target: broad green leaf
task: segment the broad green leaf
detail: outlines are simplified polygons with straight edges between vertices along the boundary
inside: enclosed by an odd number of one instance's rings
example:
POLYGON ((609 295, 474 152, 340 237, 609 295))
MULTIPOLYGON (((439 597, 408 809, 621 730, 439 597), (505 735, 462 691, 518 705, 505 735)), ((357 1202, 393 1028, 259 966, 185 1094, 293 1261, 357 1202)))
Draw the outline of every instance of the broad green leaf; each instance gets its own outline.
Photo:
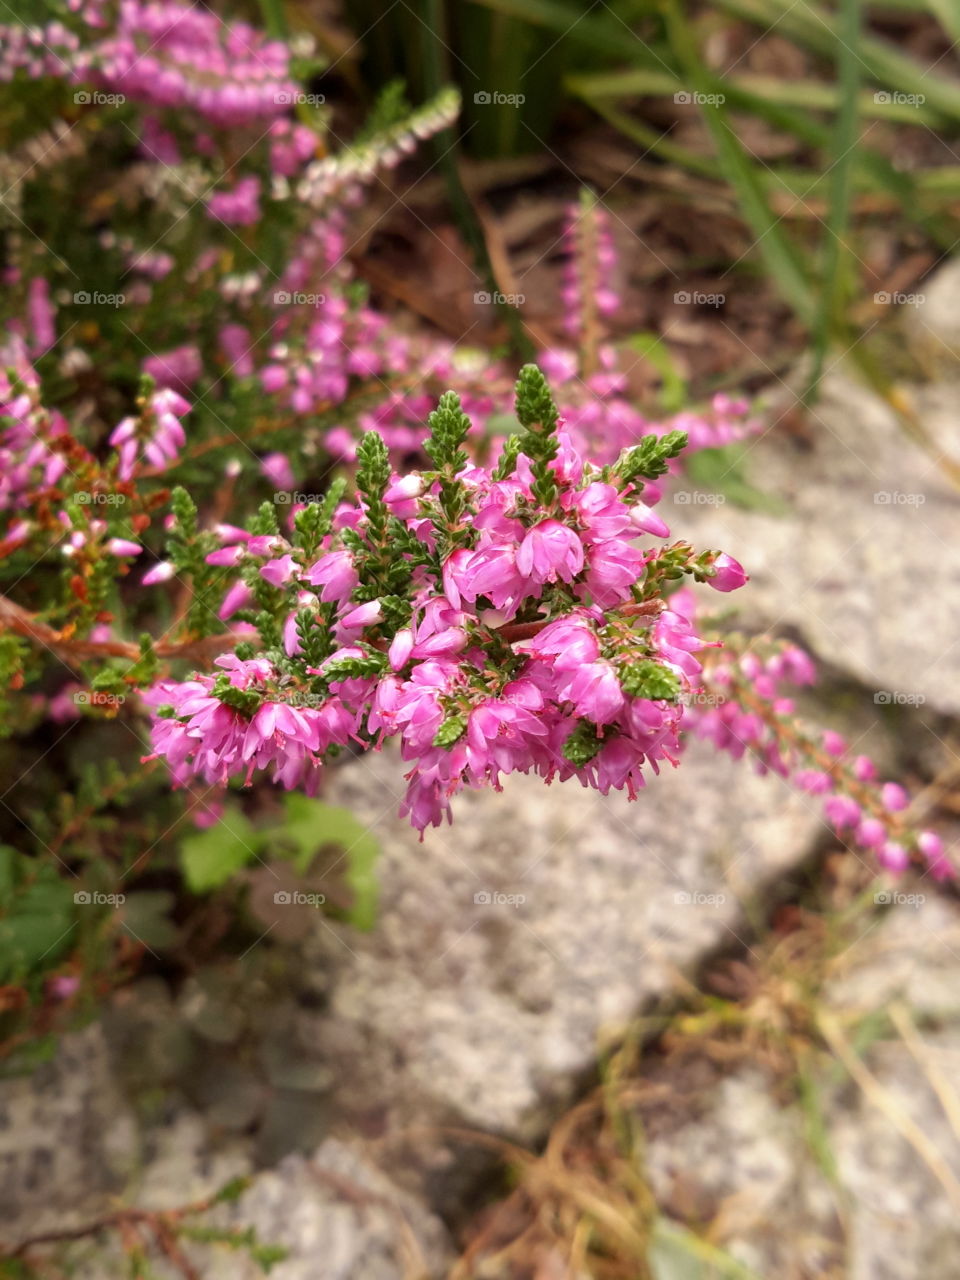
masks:
POLYGON ((276 834, 294 848, 293 862, 299 874, 305 874, 321 847, 332 844, 342 847, 345 857, 344 879, 352 892, 353 901, 346 918, 357 928, 370 930, 375 922, 378 894, 375 867, 380 847, 372 833, 348 810, 292 791, 285 798, 286 821, 276 834))
POLYGON ((685 469, 690 480, 699 487, 716 491, 734 505, 749 510, 764 512, 774 515, 785 515, 789 509, 782 500, 755 487, 746 476, 744 466, 748 447, 740 442, 720 447, 699 450, 686 454, 685 469))
POLYGON ((43 962, 45 968, 53 964, 69 946, 76 921, 71 885, 59 879, 54 871, 43 866, 34 880, 18 890, 14 888, 6 898, 4 915, 0 919, 0 982, 8 982, 28 975, 43 962))
POLYGON ((232 807, 227 809, 221 821, 208 829, 185 836, 181 841, 180 852, 181 865, 189 888, 193 893, 205 893, 220 886, 255 857, 261 837, 239 809, 232 807))

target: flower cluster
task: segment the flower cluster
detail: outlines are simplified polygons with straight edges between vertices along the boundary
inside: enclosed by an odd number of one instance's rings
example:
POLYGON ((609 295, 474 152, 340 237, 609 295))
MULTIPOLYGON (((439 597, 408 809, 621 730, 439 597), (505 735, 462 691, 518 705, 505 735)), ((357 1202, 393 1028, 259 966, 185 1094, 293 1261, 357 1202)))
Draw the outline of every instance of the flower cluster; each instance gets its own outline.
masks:
MULTIPOLYGON (((111 21, 101 3, 71 4, 80 25, 79 33, 56 19, 39 28, 13 24, 0 28, 0 80, 10 80, 20 73, 32 79, 54 76, 75 84, 91 83, 104 92, 159 108, 186 108, 219 128, 254 125, 269 117, 285 115, 298 90, 290 77, 290 54, 284 42, 266 40, 256 29, 242 22, 226 23, 212 11, 167 0, 121 0, 111 21)), ((90 95, 81 95, 80 106, 90 102, 90 95)))
MULTIPOLYGON (((915 850, 937 880, 954 875, 940 838, 932 830, 915 832, 905 819, 910 800, 904 788, 892 781, 881 782, 874 762, 866 755, 852 753, 845 738, 834 730, 808 730, 799 722, 790 689, 814 685, 818 676, 811 657, 796 644, 770 641, 765 647, 756 642, 739 654, 729 640, 721 657, 706 664, 701 689, 686 705, 682 727, 738 759, 750 758, 761 773, 774 772, 805 793, 822 799, 825 817, 837 833, 863 852, 874 855, 883 867, 896 874, 906 869, 915 850)), ((672 607, 696 626, 697 603, 692 593, 683 589, 672 598, 672 607)))
POLYGON ((3 32, 0 82, 13 80, 4 108, 31 120, 31 138, 15 153, 7 204, 34 234, 8 237, 0 360, 0 561, 9 596, 0 595, 0 700, 19 698, 31 715, 137 714, 140 690, 152 709, 154 746, 181 785, 197 778, 215 786, 265 770, 284 786, 312 789, 336 752, 397 739, 409 769, 406 806, 417 828, 441 820, 456 792, 520 770, 633 794, 697 732, 827 798, 830 820, 892 868, 916 849, 940 875, 947 865, 934 836, 908 834, 897 789, 879 787, 830 740, 801 735, 777 682, 805 677, 799 652, 714 659, 716 641, 674 587, 686 575, 725 592, 743 584, 743 569, 728 557, 671 541, 656 504, 681 452, 729 444, 758 429, 748 403, 720 393, 703 411, 640 412, 631 393, 631 345, 615 338, 620 270, 608 215, 591 196, 568 213, 560 294, 564 323, 538 361, 564 410, 562 422, 540 372, 527 370, 510 413, 511 363, 401 322, 374 302, 351 264, 355 211, 378 173, 386 183, 419 142, 451 124, 458 104, 450 91, 414 111, 390 93, 348 149, 330 151, 323 113, 301 103, 289 50, 245 26, 174 0, 70 0, 62 22, 3 32), (89 220, 59 215, 66 199, 96 211, 89 220), (69 681, 57 690, 50 657, 68 663, 69 681), (107 699, 77 703, 79 677, 107 699), (725 703, 702 702, 726 678, 725 703))
POLYGON ((442 397, 423 447, 434 468, 401 476, 391 470, 383 438, 371 431, 358 449, 358 500, 305 508, 296 516, 294 538, 231 530, 206 562, 241 570, 241 596, 287 615, 263 653, 248 657, 245 646, 216 660, 221 672, 180 683, 164 681, 151 691, 154 745, 180 782, 196 774, 212 785, 265 767, 286 787, 315 785, 319 765, 353 740, 368 747, 398 736, 409 769, 405 810, 418 830, 440 821, 458 789, 498 784, 505 773, 535 771, 548 781, 573 777, 604 792, 624 788, 634 797, 650 771, 678 761, 682 695, 697 688, 703 640, 664 597, 664 584, 687 573, 724 591, 743 585, 745 574, 731 558, 664 543, 670 531, 647 502, 644 485, 655 480, 684 445, 683 436, 647 437, 605 469, 584 461, 567 434, 539 369, 526 366, 517 385, 516 414, 522 431, 509 439, 493 471, 471 463, 463 449, 471 427, 454 393, 442 397))

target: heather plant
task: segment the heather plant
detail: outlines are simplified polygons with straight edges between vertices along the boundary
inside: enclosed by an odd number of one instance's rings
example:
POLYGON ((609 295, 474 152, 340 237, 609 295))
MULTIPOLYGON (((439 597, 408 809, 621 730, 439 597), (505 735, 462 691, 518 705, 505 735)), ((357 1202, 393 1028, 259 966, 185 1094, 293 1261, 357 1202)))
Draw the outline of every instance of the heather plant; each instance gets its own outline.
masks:
POLYGON ((745 570, 721 549, 693 547, 655 508, 685 456, 758 429, 748 404, 718 395, 708 409, 649 420, 631 402, 610 322, 616 316, 615 255, 604 212, 591 197, 570 210, 563 295, 568 340, 524 367, 417 332, 374 306, 349 265, 355 214, 426 137, 451 124, 458 104, 450 92, 413 111, 392 89, 354 140, 333 151, 323 103, 309 89, 314 57, 186 4, 78 5, 37 28, 6 28, 0 65, 7 179, 0 397, 0 671, 8 776, 0 870, 5 1009, 47 1026, 59 1005, 132 968, 145 950, 171 946, 170 908, 180 887, 198 896, 227 883, 254 858, 281 849, 302 870, 325 839, 353 849, 348 876, 356 924, 372 923, 372 842, 353 819, 319 800, 325 770, 339 757, 397 742, 410 822, 420 831, 455 814, 455 793, 517 772, 634 796, 698 734, 823 798, 833 826, 894 871, 916 858, 941 876, 950 871, 937 838, 908 826, 905 794, 833 735, 802 730, 783 685, 810 683, 813 664, 794 644, 722 638, 689 584, 729 593, 745 585, 745 570), (70 776, 53 805, 36 791, 50 755, 70 776), (74 736, 91 745, 67 762, 74 736))

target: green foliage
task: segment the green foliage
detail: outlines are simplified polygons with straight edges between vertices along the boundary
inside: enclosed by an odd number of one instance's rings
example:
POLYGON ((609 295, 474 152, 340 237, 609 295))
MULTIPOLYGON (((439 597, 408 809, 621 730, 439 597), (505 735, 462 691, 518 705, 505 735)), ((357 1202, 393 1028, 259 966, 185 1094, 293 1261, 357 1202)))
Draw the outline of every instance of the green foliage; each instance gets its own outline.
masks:
POLYGON ((369 651, 361 658, 341 658, 327 664, 324 670, 324 678, 329 682, 341 681, 358 678, 376 678, 388 669, 388 655, 375 651, 369 651))
POLYGON ((23 856, 8 846, 0 845, 0 984, 28 980, 42 965, 49 969, 69 947, 76 919, 73 884, 61 878, 53 865, 23 856))
POLYGON ((322 502, 309 504, 296 513, 294 519, 295 545, 302 549, 308 558, 312 558, 316 553, 323 538, 330 532, 333 516, 346 491, 347 483, 345 477, 337 477, 331 484, 322 502))
POLYGON ((378 891, 375 867, 380 847, 370 830, 362 825, 350 811, 291 791, 284 797, 284 823, 275 830, 276 837, 292 846, 294 866, 302 874, 307 871, 322 846, 330 844, 342 847, 346 865, 344 878, 351 893, 352 903, 345 913, 346 920, 358 929, 370 930, 376 922, 378 891))
POLYGON ((455 744, 465 733, 467 726, 467 719, 464 715, 457 713, 448 716, 444 719, 436 733, 433 742, 434 746, 447 748, 455 744))
POLYGON ((544 375, 535 364, 527 364, 522 367, 516 384, 515 395, 515 414, 524 429, 520 435, 519 450, 531 460, 531 469, 534 479, 531 488, 534 497, 542 507, 549 509, 556 498, 558 490, 548 464, 556 457, 559 448, 555 433, 558 425, 559 413, 544 375))
POLYGON ((438 469, 447 469, 453 473, 460 471, 468 461, 467 455, 461 447, 467 438, 470 428, 470 420, 462 409, 460 398, 455 392, 447 391, 439 399, 437 409, 431 412, 427 419, 430 434, 423 447, 438 469))
POLYGON ((515 413, 521 425, 531 431, 550 435, 557 429, 559 413, 551 393, 546 377, 536 364, 525 364, 520 371, 516 385, 515 396, 515 413))
POLYGON ((634 483, 638 480, 653 480, 667 473, 669 459, 676 457, 686 448, 688 440, 687 433, 675 429, 660 437, 652 435, 644 436, 639 443, 623 453, 612 471, 624 486, 634 483))
POLYGON ((380 92, 361 129, 353 140, 354 147, 359 148, 371 143, 380 135, 391 130, 408 119, 413 109, 407 98, 405 80, 398 77, 388 82, 380 92))
POLYGON ((189 889, 194 893, 206 893, 223 885, 257 855, 257 850, 261 839, 246 816, 233 804, 225 809, 222 819, 209 828, 195 832, 182 838, 180 848, 180 863, 189 889))
POLYGON ((676 702, 679 696, 680 684, 678 675, 666 666, 651 659, 643 659, 626 665, 620 672, 620 681, 624 692, 633 697, 676 702))
POLYGON ((566 740, 563 747, 563 756, 577 767, 581 767, 589 763, 599 752, 605 741, 598 736, 597 726, 588 720, 580 720, 577 726, 566 740))
POLYGON ((12 714, 12 707, 9 692, 15 689, 23 681, 25 668, 30 656, 29 646, 23 638, 15 635, 11 632, 3 632, 0 636, 0 737, 9 737, 15 730, 16 722, 12 714))

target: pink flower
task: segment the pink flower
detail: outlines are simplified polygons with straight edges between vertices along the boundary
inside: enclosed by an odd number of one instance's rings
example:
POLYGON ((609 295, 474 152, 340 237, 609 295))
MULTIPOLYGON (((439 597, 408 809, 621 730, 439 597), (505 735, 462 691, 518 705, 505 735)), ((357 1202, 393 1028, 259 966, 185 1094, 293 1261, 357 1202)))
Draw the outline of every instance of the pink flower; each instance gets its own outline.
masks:
POLYGON ((287 584, 297 571, 299 567, 291 555, 287 553, 277 558, 272 559, 262 566, 259 571, 260 575, 271 585, 277 588, 281 588, 287 584))
POLYGON ((170 561, 160 561, 146 572, 140 582, 145 586, 154 585, 171 580, 176 574, 175 566, 170 561))
POLYGON ((313 586, 321 586, 320 600, 325 603, 333 601, 342 602, 349 598, 359 583, 359 578, 354 567, 351 555, 346 551, 335 551, 325 555, 315 562, 303 575, 303 580, 313 586))
POLYGON ((140 555, 143 549, 139 544, 129 540, 115 537, 108 540, 106 547, 111 554, 119 558, 132 557, 140 555))
POLYGON ((598 724, 606 724, 614 720, 623 707, 625 699, 614 669, 608 662, 599 661, 577 667, 572 677, 565 685, 565 697, 574 704, 575 713, 598 724))
POLYGON ((713 574, 707 580, 709 586, 720 592, 729 592, 742 587, 749 579, 739 562, 725 553, 720 553, 713 561, 713 574))
POLYGON ((520 574, 538 584, 554 582, 558 579, 571 583, 584 566, 584 552, 580 539, 573 530, 555 520, 546 520, 530 529, 524 538, 516 554, 516 566, 520 574))

